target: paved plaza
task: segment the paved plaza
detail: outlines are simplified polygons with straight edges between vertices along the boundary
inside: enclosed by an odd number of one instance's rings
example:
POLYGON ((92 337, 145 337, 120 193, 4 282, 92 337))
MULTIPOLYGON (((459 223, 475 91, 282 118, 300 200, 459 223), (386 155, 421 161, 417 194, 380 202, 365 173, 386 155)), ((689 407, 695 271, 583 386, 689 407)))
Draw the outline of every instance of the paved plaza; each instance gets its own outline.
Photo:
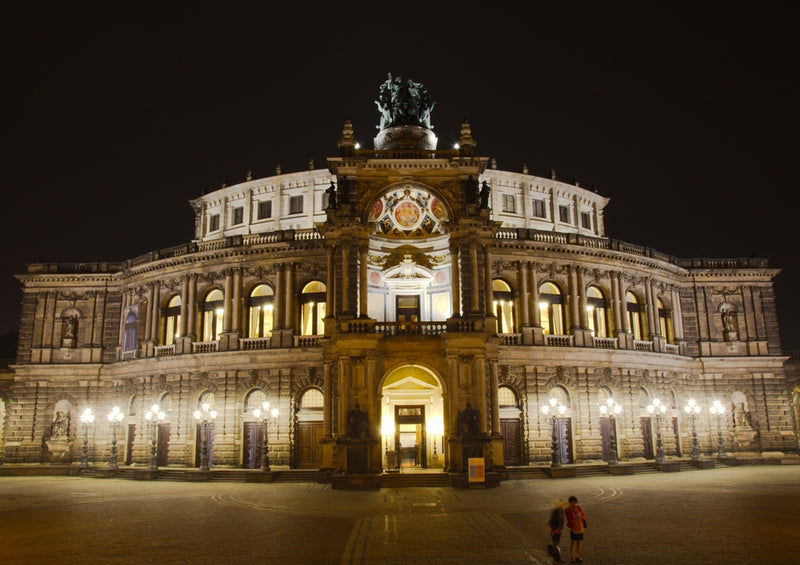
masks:
MULTIPOLYGON (((138 481, 81 477, 0 477, 0 562, 5 565, 50 563, 69 564, 227 563, 256 564, 549 564, 545 526, 552 500, 575 495, 586 512, 588 525, 583 555, 584 563, 625 565, 724 564, 795 564, 800 552, 800 465, 767 465, 634 475, 505 481, 497 489, 462 489, 426 487, 356 491, 332 490, 329 485, 310 483, 265 483, 138 481)), ((567 554, 568 540, 562 540, 562 549, 567 554)))

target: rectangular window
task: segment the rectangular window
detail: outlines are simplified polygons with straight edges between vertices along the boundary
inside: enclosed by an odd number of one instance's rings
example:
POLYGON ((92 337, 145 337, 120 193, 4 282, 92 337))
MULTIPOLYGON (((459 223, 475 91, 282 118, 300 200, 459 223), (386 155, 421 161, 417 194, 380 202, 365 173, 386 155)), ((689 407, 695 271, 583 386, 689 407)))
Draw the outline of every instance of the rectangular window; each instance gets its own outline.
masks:
POLYGON ((581 224, 583 228, 591 230, 591 215, 587 212, 583 212, 585 213, 581 213, 581 224))
POLYGON ((570 223, 570 211, 568 206, 559 206, 559 218, 560 222, 565 223, 570 223))
POLYGON ((515 203, 515 199, 513 195, 503 195, 503 212, 515 213, 516 211, 515 203))
POLYGON ((289 214, 299 214, 303 212, 303 195, 297 196, 291 196, 289 203, 289 214))
POLYGON ((232 224, 234 225, 243 224, 243 207, 237 207, 233 209, 233 215, 232 224))
POLYGON ((544 218, 546 217, 545 208, 545 204, 544 200, 534 199, 533 202, 533 213, 534 217, 544 218))
POLYGON ((258 219, 263 219, 270 218, 272 214, 272 200, 268 201, 262 201, 258 203, 258 210, 257 215, 258 219))
POLYGON ((219 230, 220 224, 219 220, 220 220, 219 214, 214 214, 210 216, 209 221, 209 232, 211 232, 219 230))

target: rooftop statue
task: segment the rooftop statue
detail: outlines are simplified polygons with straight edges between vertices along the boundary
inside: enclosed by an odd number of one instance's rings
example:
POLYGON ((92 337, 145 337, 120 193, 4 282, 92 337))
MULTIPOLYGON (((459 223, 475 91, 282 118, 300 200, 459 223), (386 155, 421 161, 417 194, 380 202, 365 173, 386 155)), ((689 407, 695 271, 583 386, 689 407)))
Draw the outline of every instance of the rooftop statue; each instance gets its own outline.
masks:
POLYGON ((381 114, 381 121, 377 128, 383 130, 390 127, 407 125, 424 127, 428 129, 434 128, 430 123, 430 114, 435 103, 431 100, 426 88, 421 84, 408 79, 404 82, 401 77, 392 77, 390 72, 387 79, 379 88, 379 98, 375 101, 381 114))

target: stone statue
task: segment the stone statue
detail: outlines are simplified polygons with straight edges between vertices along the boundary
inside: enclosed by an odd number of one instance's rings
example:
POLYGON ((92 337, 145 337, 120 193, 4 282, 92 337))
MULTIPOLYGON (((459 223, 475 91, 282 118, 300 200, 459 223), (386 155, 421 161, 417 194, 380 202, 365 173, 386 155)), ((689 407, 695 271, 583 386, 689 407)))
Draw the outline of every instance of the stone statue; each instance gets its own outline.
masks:
POLYGON ((401 77, 392 77, 390 72, 386 81, 380 85, 378 98, 375 102, 381 115, 381 119, 377 129, 382 130, 390 127, 405 125, 420 126, 430 129, 434 128, 430 123, 430 114, 435 104, 431 99, 426 89, 422 84, 409 79, 404 82, 401 77))
POLYGON ((63 337, 67 339, 73 339, 76 337, 77 321, 77 316, 69 316, 64 319, 64 333, 63 337))
POLYGON ((738 323, 736 313, 731 310, 726 310, 722 312, 722 321, 726 339, 738 339, 738 323))
POLYGON ((328 200, 327 209, 335 209, 337 204, 336 199, 336 188, 332 180, 330 185, 326 191, 326 193, 328 196, 328 200))
POLYGON ((480 208, 489 208, 489 201, 490 189, 486 181, 483 182, 480 192, 480 208))
POLYGON ((68 437, 69 429, 69 422, 70 420, 69 415, 61 411, 57 411, 56 416, 51 426, 51 431, 50 435, 51 439, 65 439, 68 437))
POLYGON ((348 416, 348 437, 362 439, 366 438, 368 435, 368 418, 366 412, 361 411, 358 403, 356 403, 354 408, 349 411, 348 416))
POLYGON ((480 431, 480 427, 478 411, 472 408, 470 402, 467 402, 465 409, 459 414, 458 423, 459 432, 462 437, 473 437, 479 435, 480 431))

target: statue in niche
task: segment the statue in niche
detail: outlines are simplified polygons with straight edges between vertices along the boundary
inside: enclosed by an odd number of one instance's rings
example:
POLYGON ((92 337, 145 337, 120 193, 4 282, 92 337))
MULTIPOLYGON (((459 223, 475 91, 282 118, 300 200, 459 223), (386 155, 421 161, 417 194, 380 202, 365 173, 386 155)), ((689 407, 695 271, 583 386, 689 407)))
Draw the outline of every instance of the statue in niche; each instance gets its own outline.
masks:
POLYGON ((72 315, 64 318, 63 323, 63 338, 68 339, 73 339, 76 337, 77 329, 77 316, 72 315))
POLYGON ((467 402, 465 409, 461 411, 458 417, 458 426, 459 432, 462 437, 473 437, 478 436, 480 432, 479 415, 477 410, 472 408, 470 402, 467 402))
POLYGON ((743 402, 740 402, 732 406, 733 422, 734 429, 752 428, 752 421, 750 412, 746 410, 745 406, 743 402))
POLYGON ((480 208, 489 208, 489 201, 490 189, 487 182, 483 181, 480 192, 480 208))
POLYGON ((725 335, 725 339, 729 341, 738 339, 738 322, 736 312, 732 310, 724 310, 722 313, 722 322, 725 335))
POLYGON ((368 418, 367 413, 361 410, 359 405, 357 402, 354 408, 348 412, 348 437, 360 439, 366 438, 368 434, 368 418))
POLYGON ((330 209, 335 209, 337 205, 336 198, 336 188, 332 180, 330 185, 326 191, 328 197, 328 201, 327 208, 330 209))
POLYGON ((64 439, 68 438, 70 417, 62 411, 57 411, 55 418, 51 426, 50 435, 50 439, 64 439))

